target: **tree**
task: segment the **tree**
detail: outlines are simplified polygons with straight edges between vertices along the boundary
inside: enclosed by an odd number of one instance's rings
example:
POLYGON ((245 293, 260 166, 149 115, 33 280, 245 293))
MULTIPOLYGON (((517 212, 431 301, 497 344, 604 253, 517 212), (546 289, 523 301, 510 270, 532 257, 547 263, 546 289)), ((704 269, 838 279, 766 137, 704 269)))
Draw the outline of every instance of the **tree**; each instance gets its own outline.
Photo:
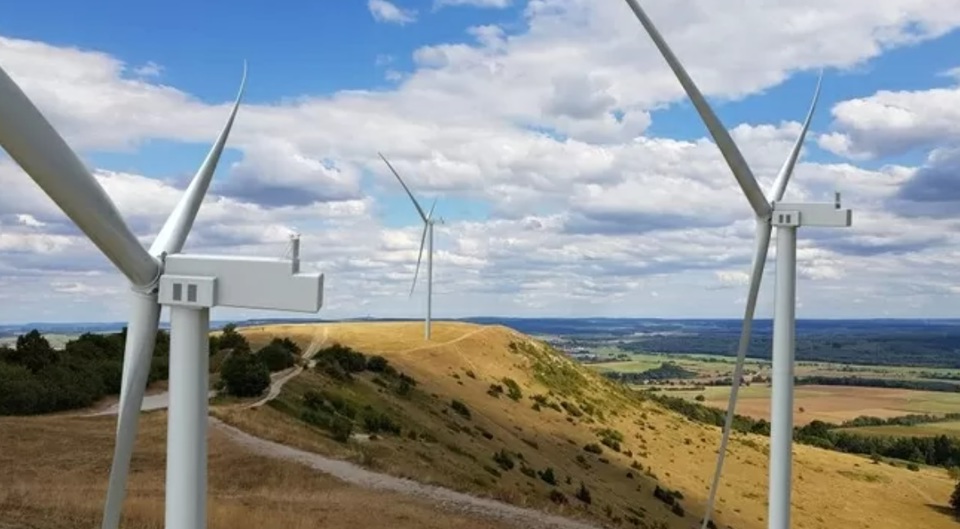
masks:
POLYGON ((960 514, 960 482, 958 482, 954 490, 950 499, 950 505, 959 516, 960 514))
POLYGON ((275 339, 269 344, 257 352, 257 356, 267 367, 272 372, 279 371, 291 367, 295 364, 295 360, 289 349, 282 344, 279 339, 275 339))
POLYGON ((28 369, 33 373, 37 373, 43 368, 56 362, 57 358, 57 354, 50 345, 46 338, 42 336, 38 330, 34 329, 28 333, 17 338, 15 352, 12 356, 11 360, 15 363, 22 365, 28 369))
POLYGON ((250 348, 249 344, 244 336, 236 332, 236 325, 231 323, 224 326, 219 341, 219 349, 231 349, 237 352, 249 352, 250 348))
POLYGON ((221 371, 221 376, 224 382, 228 394, 240 397, 251 397, 260 395, 270 384, 270 375, 267 366, 255 356, 249 353, 235 351, 223 364, 221 371))

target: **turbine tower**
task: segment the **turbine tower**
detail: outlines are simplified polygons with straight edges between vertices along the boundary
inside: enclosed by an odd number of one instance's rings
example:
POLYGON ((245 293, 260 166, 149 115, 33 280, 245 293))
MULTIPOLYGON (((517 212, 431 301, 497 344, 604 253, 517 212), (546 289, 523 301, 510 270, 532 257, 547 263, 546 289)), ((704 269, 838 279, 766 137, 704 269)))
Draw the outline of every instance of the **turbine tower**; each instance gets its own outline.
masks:
POLYGON ((425 242, 427 246, 427 289, 426 312, 424 336, 426 341, 431 339, 432 297, 433 265, 433 257, 434 225, 438 222, 443 225, 445 221, 441 218, 434 219, 433 215, 436 199, 432 204, 429 212, 425 213, 423 209, 413 195, 398 173, 382 153, 377 153, 398 180, 412 202, 424 224, 416 269, 411 288, 410 295, 412 296, 415 288, 423 253, 425 242))
POLYGON ((771 444, 769 476, 768 525, 769 529, 789 529, 792 461, 796 283, 796 237, 799 226, 848 227, 852 225, 852 211, 841 208, 839 192, 832 203, 785 203, 781 201, 797 160, 819 98, 821 77, 800 134, 778 174, 769 197, 765 196, 752 172, 732 138, 643 9, 637 0, 626 1, 680 82, 721 152, 756 215, 756 236, 748 294, 722 439, 702 527, 706 529, 714 504, 734 415, 744 361, 749 345, 753 318, 773 226, 777 227, 777 254, 772 362, 771 444))
POLYGON ((165 519, 166 529, 201 529, 206 526, 208 357, 209 311, 214 305, 316 313, 322 304, 323 275, 298 273, 298 260, 180 254, 214 173, 236 115, 246 82, 246 63, 243 79, 228 119, 217 140, 148 251, 142 247, 107 194, 68 145, 13 80, 0 67, 0 145, 120 271, 131 284, 131 305, 125 345, 115 447, 101 529, 117 529, 162 305, 170 306, 170 348, 165 519))

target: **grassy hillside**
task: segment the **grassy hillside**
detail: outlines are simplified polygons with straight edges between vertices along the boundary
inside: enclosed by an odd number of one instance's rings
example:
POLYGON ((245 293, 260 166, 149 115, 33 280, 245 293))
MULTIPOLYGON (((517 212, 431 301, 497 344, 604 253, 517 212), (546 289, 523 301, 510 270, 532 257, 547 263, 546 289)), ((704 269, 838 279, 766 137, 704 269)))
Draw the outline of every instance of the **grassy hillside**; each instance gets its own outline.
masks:
MULTIPOLYGON (((308 529, 375 529, 424 528, 505 529, 513 526, 467 515, 439 512, 436 507, 400 494, 368 490, 346 484, 296 463, 255 455, 230 440, 219 428, 210 428, 208 521, 209 529, 261 529, 265 528, 308 529)), ((0 529, 99 529, 112 453, 115 417, 0 417, 0 529)), ((163 529, 166 434, 166 412, 145 413, 140 422, 140 433, 133 459, 130 483, 121 526, 125 529, 163 529)))
MULTIPOLYGON (((398 373, 356 371, 347 380, 324 361, 286 384, 279 398, 263 408, 214 407, 214 415, 251 433, 312 451, 348 458, 382 471, 618 526, 687 528, 693 526, 702 511, 720 433, 717 428, 694 423, 602 378, 540 343, 504 327, 451 323, 435 323, 433 342, 422 341, 422 323, 353 323, 262 327, 242 330, 255 348, 276 336, 289 336, 306 349, 309 344, 343 344, 367 356, 382 355, 398 373), (342 431, 344 415, 353 415, 354 431, 348 443, 337 442, 330 430, 342 431), (654 497, 657 486, 674 491, 686 513, 654 497), (582 482, 590 491, 590 504, 575 498, 582 482), (381 432, 372 439, 362 435, 369 427, 400 432, 381 432), (548 484, 543 476, 549 467, 558 485, 548 484), (416 383, 403 383, 400 373, 416 383)), ((803 446, 795 446, 794 526, 808 528, 858 527, 871 528, 955 527, 956 522, 943 509, 953 487, 945 471, 925 468, 918 472, 870 463, 867 459, 803 446)), ((766 527, 767 438, 736 435, 720 492, 718 526, 740 529, 766 527)))

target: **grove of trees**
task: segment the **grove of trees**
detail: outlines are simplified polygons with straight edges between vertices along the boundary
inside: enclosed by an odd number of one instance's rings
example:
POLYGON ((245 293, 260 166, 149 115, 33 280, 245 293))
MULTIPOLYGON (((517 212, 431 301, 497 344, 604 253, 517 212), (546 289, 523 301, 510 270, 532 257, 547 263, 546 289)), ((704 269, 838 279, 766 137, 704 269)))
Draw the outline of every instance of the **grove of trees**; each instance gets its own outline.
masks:
MULTIPOLYGON (((87 333, 67 342, 62 350, 54 349, 40 331, 34 330, 18 337, 14 346, 0 346, 0 415, 31 415, 89 407, 105 396, 119 394, 126 329, 118 333, 106 334, 87 333)), ((221 366, 221 376, 228 393, 240 396, 256 396, 269 385, 269 373, 293 366, 301 353, 299 346, 287 338, 275 339, 254 354, 247 341, 231 323, 225 327, 222 334, 210 337, 210 355, 225 352, 226 357, 221 366)), ((148 379, 148 384, 168 379, 170 336, 165 330, 159 330, 156 337, 155 348, 148 379)))

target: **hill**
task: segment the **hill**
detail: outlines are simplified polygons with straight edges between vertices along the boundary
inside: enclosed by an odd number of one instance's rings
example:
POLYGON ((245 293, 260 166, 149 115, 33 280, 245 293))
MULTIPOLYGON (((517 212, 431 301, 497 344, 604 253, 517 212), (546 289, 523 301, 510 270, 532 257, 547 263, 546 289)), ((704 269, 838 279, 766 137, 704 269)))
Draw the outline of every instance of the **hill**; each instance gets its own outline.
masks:
MULTIPOLYGON (((215 426, 210 428, 208 499, 208 529, 316 528, 333 529, 461 528, 466 529, 508 529, 516 526, 451 509, 438 510, 435 503, 421 501, 408 495, 350 485, 315 471, 295 458, 295 462, 256 453, 230 437, 229 432, 215 426)), ((99 529, 111 459, 116 417, 36 416, 32 417, 0 417, 0 466, 3 477, 0 487, 0 529, 99 529)), ((163 529, 166 437, 166 411, 143 414, 121 526, 125 529, 163 529)))
MULTIPOLYGON (((446 322, 435 324, 433 342, 423 342, 421 323, 361 323, 263 326, 241 330, 255 348, 275 337, 289 337, 305 348, 322 349, 315 366, 288 381, 277 398, 264 407, 215 406, 212 414, 249 433, 311 451, 348 458, 376 470, 564 514, 626 527, 692 527, 700 517, 719 439, 719 428, 694 423, 573 362, 547 345, 505 327, 446 322), (390 370, 378 362, 370 369, 372 356, 382 356, 390 370), (353 350, 344 353, 335 343, 353 350)), ((943 509, 954 485, 943 470, 924 468, 917 472, 871 463, 868 459, 804 446, 795 446, 794 522, 796 527, 931 528, 955 526, 955 521, 943 509)), ((716 517, 720 527, 765 528, 768 438, 737 434, 731 444, 716 517)))

